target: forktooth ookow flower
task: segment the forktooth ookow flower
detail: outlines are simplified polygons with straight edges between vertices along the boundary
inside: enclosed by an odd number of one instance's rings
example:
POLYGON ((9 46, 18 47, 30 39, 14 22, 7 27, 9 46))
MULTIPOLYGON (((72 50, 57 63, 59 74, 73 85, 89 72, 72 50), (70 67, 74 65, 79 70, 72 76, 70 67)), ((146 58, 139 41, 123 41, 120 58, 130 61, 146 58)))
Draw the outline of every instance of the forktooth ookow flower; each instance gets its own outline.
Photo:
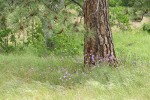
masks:
POLYGON ((65 78, 68 76, 64 75, 64 79, 65 78))
POLYGON ((94 61, 95 63, 95 59, 93 54, 91 58, 93 63, 94 61))
POLYGON ((109 59, 112 60, 115 58, 112 56, 110 56, 109 59))

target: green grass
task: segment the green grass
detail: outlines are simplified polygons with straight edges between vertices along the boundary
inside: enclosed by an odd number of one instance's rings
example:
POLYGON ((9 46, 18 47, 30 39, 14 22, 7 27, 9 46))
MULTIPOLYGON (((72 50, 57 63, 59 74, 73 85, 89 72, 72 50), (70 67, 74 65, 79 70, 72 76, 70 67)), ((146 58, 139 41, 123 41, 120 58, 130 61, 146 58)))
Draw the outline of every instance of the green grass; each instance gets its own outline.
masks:
POLYGON ((83 59, 82 55, 80 56, 72 56, 74 57, 68 56, 64 57, 56 55, 50 55, 46 57, 40 57, 30 54, 24 54, 20 55, 14 54, 0 54, 0 100, 123 100, 121 99, 128 100, 150 100, 150 57, 149 59, 150 54, 149 49, 150 51, 150 36, 148 33, 141 31, 130 31, 126 32, 121 32, 113 34, 117 56, 119 63, 118 68, 110 67, 106 65, 100 65, 93 69, 91 72, 86 70, 85 72, 82 71, 83 67, 83 59))

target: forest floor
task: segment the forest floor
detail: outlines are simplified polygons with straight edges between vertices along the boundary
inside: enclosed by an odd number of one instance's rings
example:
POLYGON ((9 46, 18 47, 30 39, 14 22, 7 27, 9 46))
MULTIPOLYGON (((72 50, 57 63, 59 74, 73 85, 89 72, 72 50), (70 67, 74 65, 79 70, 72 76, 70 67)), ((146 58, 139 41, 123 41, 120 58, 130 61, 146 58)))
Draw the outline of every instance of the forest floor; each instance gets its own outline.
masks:
POLYGON ((150 41, 150 35, 146 32, 139 30, 134 31, 123 31, 125 32, 120 31, 113 34, 115 47, 119 64, 118 68, 109 67, 106 65, 100 65, 95 68, 91 71, 86 70, 84 71, 82 70, 83 66, 83 56, 81 55, 72 57, 67 55, 66 57, 51 55, 47 57, 39 57, 29 53, 24 54, 20 55, 16 54, 0 54, 0 100, 150 100, 150 56, 150 44, 149 39, 150 41))
POLYGON ((142 21, 140 22, 136 22, 138 21, 131 22, 131 28, 135 29, 136 28, 141 28, 144 23, 146 23, 150 22, 150 18, 145 16, 144 16, 142 21))

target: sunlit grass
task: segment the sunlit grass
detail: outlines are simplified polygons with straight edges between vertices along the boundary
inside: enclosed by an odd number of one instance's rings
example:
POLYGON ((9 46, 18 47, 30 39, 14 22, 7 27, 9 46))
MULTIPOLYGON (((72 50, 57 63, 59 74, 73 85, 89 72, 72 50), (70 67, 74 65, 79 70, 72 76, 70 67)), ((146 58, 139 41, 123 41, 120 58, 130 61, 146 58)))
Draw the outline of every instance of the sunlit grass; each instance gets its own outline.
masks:
POLYGON ((118 61, 119 61, 118 68, 111 67, 106 65, 100 65, 95 68, 91 71, 87 70, 83 71, 83 59, 82 55, 80 56, 67 56, 65 57, 61 56, 51 55, 44 57, 40 57, 30 54, 24 54, 20 55, 14 54, 1 54, 0 61, 0 100, 123 100, 121 99, 128 100, 150 100, 150 68, 149 70, 150 64, 150 57, 149 59, 150 54, 149 49, 150 51, 150 35, 145 32, 141 31, 129 31, 127 32, 121 32, 113 34, 114 38, 118 61))

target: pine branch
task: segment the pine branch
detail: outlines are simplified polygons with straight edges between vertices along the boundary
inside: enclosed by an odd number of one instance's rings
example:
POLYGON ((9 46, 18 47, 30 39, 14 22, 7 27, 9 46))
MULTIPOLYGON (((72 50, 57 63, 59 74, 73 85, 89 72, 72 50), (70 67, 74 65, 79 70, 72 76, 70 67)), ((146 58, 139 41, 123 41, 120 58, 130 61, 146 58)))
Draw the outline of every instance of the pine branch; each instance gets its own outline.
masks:
POLYGON ((73 2, 79 6, 81 7, 79 8, 83 8, 81 4, 75 0, 70 0, 73 2))

